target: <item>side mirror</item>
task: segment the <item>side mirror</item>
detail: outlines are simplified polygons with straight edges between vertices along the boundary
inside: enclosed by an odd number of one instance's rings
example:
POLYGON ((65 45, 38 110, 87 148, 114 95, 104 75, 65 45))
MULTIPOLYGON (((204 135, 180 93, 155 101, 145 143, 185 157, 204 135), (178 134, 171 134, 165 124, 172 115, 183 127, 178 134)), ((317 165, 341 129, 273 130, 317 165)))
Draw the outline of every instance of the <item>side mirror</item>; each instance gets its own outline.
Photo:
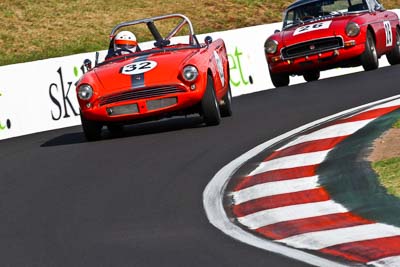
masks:
POLYGON ((274 34, 279 33, 281 31, 277 29, 274 31, 274 34))
POLYGON ((211 44, 213 41, 212 37, 210 36, 206 36, 204 40, 204 41, 206 44, 207 45, 211 44))
POLYGON ((85 59, 83 63, 83 64, 88 72, 90 70, 92 69, 92 63, 90 59, 85 59))

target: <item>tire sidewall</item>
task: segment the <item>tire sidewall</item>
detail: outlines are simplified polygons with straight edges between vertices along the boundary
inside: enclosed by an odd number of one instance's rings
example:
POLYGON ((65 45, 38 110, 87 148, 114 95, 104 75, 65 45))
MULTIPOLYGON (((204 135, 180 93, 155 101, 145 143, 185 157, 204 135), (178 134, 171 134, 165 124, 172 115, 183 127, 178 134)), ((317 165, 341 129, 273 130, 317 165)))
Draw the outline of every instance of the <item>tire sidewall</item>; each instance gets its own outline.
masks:
POLYGON ((369 29, 367 32, 365 47, 365 50, 361 57, 361 63, 363 67, 366 71, 377 69, 379 67, 379 63, 378 58, 376 47, 373 35, 369 29))
POLYGON ((205 92, 203 97, 201 101, 201 105, 202 113, 204 121, 207 125, 217 125, 220 123, 221 119, 220 111, 218 105, 218 104, 215 93, 213 79, 211 75, 207 75, 207 83, 205 92))
POLYGON ((227 92, 223 98, 224 103, 221 107, 220 105, 220 112, 222 117, 228 117, 232 115, 232 97, 231 88, 229 84, 228 83, 228 88, 227 92))
POLYGON ((312 71, 304 74, 303 76, 304 80, 308 82, 317 81, 320 77, 320 71, 316 70, 318 71, 312 71))
POLYGON ((85 136, 88 141, 95 141, 101 139, 101 136, 102 124, 98 122, 93 121, 86 119, 82 113, 81 114, 81 120, 83 131, 85 136))
POLYGON ((288 74, 284 73, 274 73, 270 70, 269 69, 270 75, 270 76, 272 83, 276 88, 279 87, 288 86, 290 82, 290 79, 288 74))

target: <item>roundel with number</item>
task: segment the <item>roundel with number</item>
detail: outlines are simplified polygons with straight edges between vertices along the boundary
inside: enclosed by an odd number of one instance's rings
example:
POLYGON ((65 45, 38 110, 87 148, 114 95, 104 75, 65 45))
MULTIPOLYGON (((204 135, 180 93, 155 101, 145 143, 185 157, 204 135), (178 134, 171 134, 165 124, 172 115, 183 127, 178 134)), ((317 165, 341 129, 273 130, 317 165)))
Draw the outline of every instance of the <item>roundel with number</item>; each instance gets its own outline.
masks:
POLYGON ((121 70, 121 73, 127 75, 132 75, 141 74, 149 71, 153 69, 157 66, 157 62, 148 60, 149 61, 142 61, 136 62, 123 66, 121 70))
POLYGON ((383 22, 386 36, 386 46, 389 47, 393 45, 392 30, 390 21, 385 21, 383 22))
POLYGON ((324 22, 320 22, 306 25, 300 27, 296 29, 293 35, 293 36, 301 34, 308 32, 320 30, 329 28, 332 22, 333 21, 322 21, 324 22))
POLYGON ((225 79, 223 66, 222 61, 219 56, 217 52, 215 51, 214 50, 214 55, 216 62, 218 72, 219 76, 219 77, 221 81, 222 86, 224 86, 225 82, 225 79))

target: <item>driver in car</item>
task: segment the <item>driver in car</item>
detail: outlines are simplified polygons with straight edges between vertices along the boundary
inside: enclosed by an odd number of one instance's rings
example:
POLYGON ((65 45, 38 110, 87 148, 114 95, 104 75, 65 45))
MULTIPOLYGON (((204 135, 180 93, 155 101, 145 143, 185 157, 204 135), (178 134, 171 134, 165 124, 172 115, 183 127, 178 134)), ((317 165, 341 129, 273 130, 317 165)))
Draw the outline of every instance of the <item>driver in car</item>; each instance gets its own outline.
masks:
POLYGON ((128 31, 121 31, 115 36, 114 43, 114 51, 120 51, 121 54, 126 54, 133 53, 139 51, 137 42, 136 37, 132 32, 128 31))
POLYGON ((316 18, 323 14, 323 12, 321 6, 315 5, 316 4, 311 4, 304 7, 302 16, 300 16, 301 20, 305 21, 308 20, 316 18))

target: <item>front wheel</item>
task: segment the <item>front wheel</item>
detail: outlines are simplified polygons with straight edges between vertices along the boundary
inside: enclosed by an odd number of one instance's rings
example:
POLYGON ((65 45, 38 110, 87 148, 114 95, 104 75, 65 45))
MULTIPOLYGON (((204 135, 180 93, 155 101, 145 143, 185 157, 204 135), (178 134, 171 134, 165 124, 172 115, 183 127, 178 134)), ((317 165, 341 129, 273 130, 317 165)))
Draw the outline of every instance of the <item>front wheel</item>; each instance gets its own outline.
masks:
POLYGON ((201 109, 204 121, 206 125, 211 126, 220 124, 221 118, 220 112, 215 94, 213 82, 213 78, 209 75, 208 74, 207 81, 206 90, 203 97, 201 101, 201 109))
POLYGON ((289 76, 288 74, 282 73, 274 73, 270 71, 270 77, 272 82, 275 87, 279 87, 288 86, 290 81, 289 76))
POLYGON ((102 124, 98 122, 89 120, 87 119, 81 114, 81 118, 82 126, 84 133, 85 136, 88 141, 95 141, 100 139, 101 137, 102 124))
POLYGON ((391 65, 395 65, 400 63, 400 29, 398 28, 397 27, 396 34, 396 41, 395 46, 391 52, 386 55, 388 61, 391 65))
POLYGON ((312 72, 308 72, 303 74, 303 79, 304 77, 305 81, 309 82, 316 81, 320 78, 320 71, 310 71, 312 72))
POLYGON ((232 116, 232 95, 230 86, 228 83, 228 90, 224 97, 223 98, 223 103, 220 107, 220 113, 222 117, 228 117, 232 116))
POLYGON ((367 32, 367 34, 365 46, 365 50, 361 56, 361 63, 365 71, 373 70, 378 68, 379 64, 378 57, 376 49, 375 42, 373 35, 369 29, 367 32))

